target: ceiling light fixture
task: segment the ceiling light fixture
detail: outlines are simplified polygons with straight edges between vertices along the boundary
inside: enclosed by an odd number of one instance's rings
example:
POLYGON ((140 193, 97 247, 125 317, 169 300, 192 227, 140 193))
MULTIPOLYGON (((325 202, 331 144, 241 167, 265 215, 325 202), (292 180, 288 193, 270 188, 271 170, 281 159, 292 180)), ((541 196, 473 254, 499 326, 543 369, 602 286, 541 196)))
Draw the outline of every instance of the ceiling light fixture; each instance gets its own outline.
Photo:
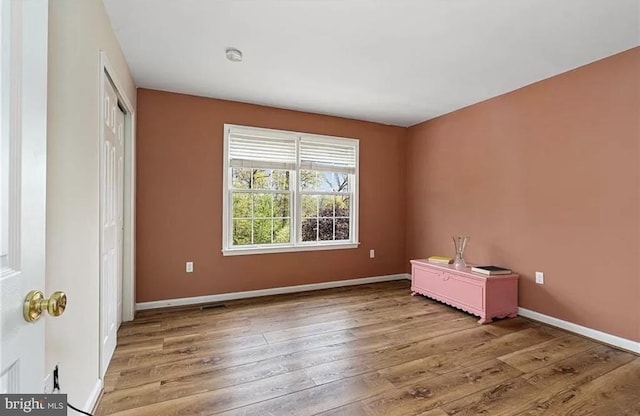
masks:
POLYGON ((226 56, 229 61, 234 62, 241 62, 243 57, 242 58, 242 53, 240 50, 233 48, 227 48, 226 51, 226 56))

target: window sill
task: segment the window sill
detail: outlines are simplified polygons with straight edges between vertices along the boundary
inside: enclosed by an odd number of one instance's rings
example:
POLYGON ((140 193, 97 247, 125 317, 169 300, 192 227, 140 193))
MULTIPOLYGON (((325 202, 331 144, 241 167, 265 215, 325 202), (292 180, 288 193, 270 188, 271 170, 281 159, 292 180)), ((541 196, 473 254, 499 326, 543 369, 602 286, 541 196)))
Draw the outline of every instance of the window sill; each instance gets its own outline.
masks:
POLYGON ((335 244, 300 246, 261 247, 251 248, 244 248, 224 249, 222 250, 223 256, 250 255, 279 253, 312 251, 327 250, 352 249, 358 248, 360 243, 343 243, 339 244, 335 244))

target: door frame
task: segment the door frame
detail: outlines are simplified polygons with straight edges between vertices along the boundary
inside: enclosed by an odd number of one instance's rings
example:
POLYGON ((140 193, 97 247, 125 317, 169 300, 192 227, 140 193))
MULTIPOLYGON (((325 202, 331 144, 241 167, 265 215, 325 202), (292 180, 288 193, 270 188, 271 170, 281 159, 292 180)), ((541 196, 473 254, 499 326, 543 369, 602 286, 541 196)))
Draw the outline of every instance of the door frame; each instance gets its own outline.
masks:
MULTIPOLYGON (((103 105, 105 92, 104 87, 106 79, 110 79, 114 87, 119 100, 125 111, 124 138, 124 177, 123 200, 123 228, 122 267, 123 273, 122 280, 122 322, 133 320, 136 312, 135 305, 135 112, 134 107, 124 91, 116 73, 105 52, 100 51, 100 81, 99 130, 100 150, 104 144, 104 116, 103 105)), ((99 374, 102 379, 107 369, 102 367, 103 357, 102 342, 104 338, 103 329, 103 298, 101 292, 99 303, 100 329, 99 374)), ((102 179, 100 189, 100 210, 102 210, 102 179)), ((101 155, 98 169, 102 169, 104 162, 101 155)), ((103 276, 100 272, 99 286, 101 291, 103 276)), ((102 241, 102 227, 100 223, 100 241, 102 241)))

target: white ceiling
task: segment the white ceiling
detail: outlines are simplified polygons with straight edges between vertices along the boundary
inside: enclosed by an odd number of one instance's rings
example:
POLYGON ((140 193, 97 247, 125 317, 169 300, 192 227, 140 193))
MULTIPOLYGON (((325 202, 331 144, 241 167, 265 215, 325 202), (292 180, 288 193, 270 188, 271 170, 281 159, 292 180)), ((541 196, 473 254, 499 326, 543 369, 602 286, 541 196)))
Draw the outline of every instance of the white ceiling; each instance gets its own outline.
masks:
POLYGON ((103 0, 137 85, 142 87, 320 113, 403 126, 409 126, 640 45, 640 0, 227 0, 103 0), (244 62, 234 63, 225 60, 226 47, 236 47, 244 53, 244 62))

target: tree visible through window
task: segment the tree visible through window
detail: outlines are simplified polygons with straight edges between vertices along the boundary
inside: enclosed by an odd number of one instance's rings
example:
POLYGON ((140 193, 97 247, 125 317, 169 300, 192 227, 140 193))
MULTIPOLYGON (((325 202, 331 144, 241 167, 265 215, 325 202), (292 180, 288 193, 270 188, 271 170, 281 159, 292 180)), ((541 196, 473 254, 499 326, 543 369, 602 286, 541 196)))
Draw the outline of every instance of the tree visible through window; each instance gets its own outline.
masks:
POLYGON ((285 243, 290 243, 290 224, 291 220, 290 197, 290 172, 281 170, 238 168, 232 168, 232 193, 233 245, 243 245, 285 243))
POLYGON ((357 206, 357 140, 328 137, 235 126, 225 126, 225 171, 226 175, 225 190, 224 249, 230 251, 237 250, 270 249, 304 247, 356 244, 357 206))
POLYGON ((302 213, 302 241, 349 240, 349 222, 350 218, 349 195, 349 179, 347 174, 302 170, 301 175, 302 213))

